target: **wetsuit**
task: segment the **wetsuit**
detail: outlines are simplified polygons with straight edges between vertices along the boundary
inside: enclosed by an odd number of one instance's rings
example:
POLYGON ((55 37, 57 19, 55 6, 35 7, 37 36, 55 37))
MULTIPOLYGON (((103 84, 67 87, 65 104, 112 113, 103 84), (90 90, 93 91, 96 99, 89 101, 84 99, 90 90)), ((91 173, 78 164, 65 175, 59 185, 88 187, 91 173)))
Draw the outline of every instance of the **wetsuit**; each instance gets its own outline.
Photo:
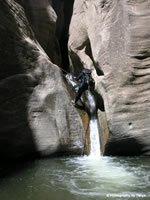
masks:
POLYGON ((79 88, 75 101, 75 105, 77 102, 81 97, 84 91, 88 90, 89 89, 94 89, 95 83, 92 77, 91 76, 91 71, 90 73, 87 69, 87 73, 85 70, 83 70, 76 79, 79 83, 79 88))

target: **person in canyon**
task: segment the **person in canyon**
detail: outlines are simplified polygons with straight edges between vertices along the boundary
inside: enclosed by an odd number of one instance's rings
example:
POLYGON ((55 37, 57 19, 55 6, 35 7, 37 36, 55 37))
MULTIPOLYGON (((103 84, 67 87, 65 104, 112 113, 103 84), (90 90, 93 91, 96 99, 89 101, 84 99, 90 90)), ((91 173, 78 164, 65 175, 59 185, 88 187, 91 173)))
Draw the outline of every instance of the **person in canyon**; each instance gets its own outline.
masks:
POLYGON ((74 105, 75 104, 76 107, 77 103, 80 99, 84 91, 89 90, 87 89, 93 90, 95 86, 95 83, 91 75, 91 70, 87 69, 83 69, 77 78, 76 76, 75 79, 79 84, 79 88, 75 99, 74 105))

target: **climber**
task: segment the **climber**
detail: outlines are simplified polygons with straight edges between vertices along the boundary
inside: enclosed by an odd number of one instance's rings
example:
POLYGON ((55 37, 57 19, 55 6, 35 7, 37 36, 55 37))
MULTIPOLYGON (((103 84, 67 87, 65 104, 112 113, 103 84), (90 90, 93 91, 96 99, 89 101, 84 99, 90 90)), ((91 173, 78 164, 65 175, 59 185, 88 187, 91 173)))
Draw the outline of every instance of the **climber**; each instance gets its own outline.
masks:
POLYGON ((75 80, 78 81, 79 85, 79 87, 76 98, 75 97, 75 101, 74 103, 76 107, 78 101, 80 100, 82 99, 80 99, 84 91, 89 90, 87 89, 93 90, 95 86, 95 83, 91 75, 91 70, 87 69, 83 69, 81 73, 80 73, 78 77, 75 77, 75 80))

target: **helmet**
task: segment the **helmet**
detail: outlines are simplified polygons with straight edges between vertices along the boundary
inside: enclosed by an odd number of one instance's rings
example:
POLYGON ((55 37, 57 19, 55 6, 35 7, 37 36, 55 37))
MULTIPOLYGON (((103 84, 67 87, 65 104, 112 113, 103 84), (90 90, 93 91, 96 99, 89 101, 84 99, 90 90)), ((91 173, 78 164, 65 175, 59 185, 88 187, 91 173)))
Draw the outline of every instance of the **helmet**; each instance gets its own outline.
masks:
POLYGON ((91 70, 86 68, 85 67, 82 71, 82 72, 87 74, 91 74, 91 70))

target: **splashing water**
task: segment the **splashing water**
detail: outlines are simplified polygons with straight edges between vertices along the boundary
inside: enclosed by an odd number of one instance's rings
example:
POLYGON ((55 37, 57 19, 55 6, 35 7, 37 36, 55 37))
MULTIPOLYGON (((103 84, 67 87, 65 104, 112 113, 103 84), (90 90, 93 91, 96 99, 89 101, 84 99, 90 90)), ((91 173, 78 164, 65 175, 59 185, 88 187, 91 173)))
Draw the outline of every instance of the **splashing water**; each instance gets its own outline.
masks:
POLYGON ((100 146, 100 139, 99 132, 98 121, 96 117, 96 103, 93 95, 89 90, 87 93, 87 97, 89 104, 89 108, 90 118, 91 116, 89 127, 90 125, 90 141, 91 145, 90 152, 90 156, 95 157, 99 157, 101 155, 100 146))
POLYGON ((98 124, 97 119, 91 119, 90 122, 90 137, 91 145, 90 156, 97 157, 101 155, 100 148, 100 141, 99 137, 98 124))
MULTIPOLYGON (((84 156, 85 157, 51 158, 53 159, 38 160, 34 161, 26 166, 24 164, 22 171, 19 165, 20 170, 16 173, 9 173, 8 169, 0 170, 1 173, 4 177, 0 179, 0 199, 3 200, 64 200, 150 200, 150 166, 149 168, 150 158, 132 157, 134 158, 108 157, 97 157, 96 159, 89 156, 84 156)), ((15 167, 10 165, 11 171, 15 167)))

